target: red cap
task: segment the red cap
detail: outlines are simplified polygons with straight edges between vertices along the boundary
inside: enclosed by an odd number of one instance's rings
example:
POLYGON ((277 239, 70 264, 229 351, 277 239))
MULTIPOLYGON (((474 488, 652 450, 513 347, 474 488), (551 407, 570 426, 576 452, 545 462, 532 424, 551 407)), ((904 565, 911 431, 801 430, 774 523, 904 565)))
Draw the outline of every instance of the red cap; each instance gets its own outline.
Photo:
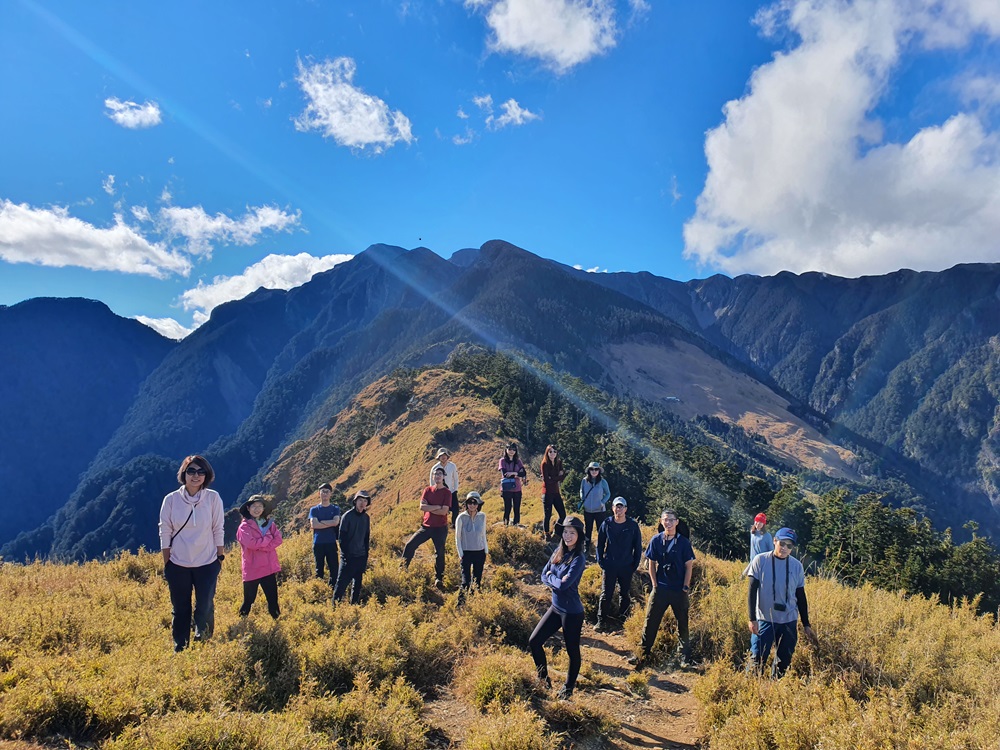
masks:
POLYGON ((757 514, 754 519, 755 522, 766 523, 767 519, 766 514, 762 512, 757 514))

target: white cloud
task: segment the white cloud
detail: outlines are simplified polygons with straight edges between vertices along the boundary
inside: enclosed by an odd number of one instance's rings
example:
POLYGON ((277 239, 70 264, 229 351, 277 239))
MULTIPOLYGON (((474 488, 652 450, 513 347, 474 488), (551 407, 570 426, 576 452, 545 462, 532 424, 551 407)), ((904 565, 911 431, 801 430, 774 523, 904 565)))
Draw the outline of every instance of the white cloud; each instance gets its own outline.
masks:
POLYGON ((209 285, 199 282, 198 286, 183 293, 180 299, 181 304, 185 310, 193 311, 195 323, 199 325, 207 320, 212 310, 225 302, 241 299, 261 287, 272 289, 289 289, 302 285, 314 276, 352 258, 354 256, 339 254, 317 257, 305 253, 294 255, 269 255, 249 267, 241 274, 234 276, 216 276, 209 285))
POLYGON ((102 188, 106 193, 107 195, 112 196, 115 194, 115 190, 114 186, 115 180, 115 175, 109 174, 103 182, 102 180, 102 188))
POLYGON ((491 35, 488 44, 495 51, 514 54, 540 60, 558 73, 564 73, 573 67, 607 51, 615 46, 617 33, 613 0, 465 0, 465 7, 484 10, 491 35))
POLYGON ((476 96, 472 100, 476 107, 488 113, 493 113, 493 100, 490 94, 480 96, 476 96))
POLYGON ((409 144, 414 140, 409 119, 399 110, 391 111, 384 101, 352 85, 357 66, 352 58, 343 57, 313 64, 298 61, 298 71, 296 79, 308 100, 307 108, 295 119, 296 129, 305 132, 315 130, 340 145, 362 150, 369 147, 377 154, 401 141, 409 144))
POLYGON ((147 101, 141 105, 133 101, 122 101, 114 97, 105 99, 106 115, 120 126, 131 129, 139 129, 152 127, 158 125, 162 120, 160 108, 156 102, 147 101))
POLYGON ((456 116, 461 119, 468 119, 469 115, 468 114, 464 112, 463 108, 460 106, 457 111, 456 116))
POLYGON ((452 137, 452 142, 456 145, 466 145, 472 142, 475 137, 475 132, 470 128, 466 128, 464 135, 456 135, 452 137))
POLYGON ((166 185, 163 189, 159 198, 160 202, 169 204, 172 200, 173 197, 172 194, 166 185))
POLYGON ((152 220, 151 214, 146 206, 132 206, 131 211, 135 219, 141 222, 151 222, 152 220))
POLYGON ((162 278, 172 274, 187 275, 192 267, 189 260, 163 243, 150 241, 125 223, 120 213, 115 215, 114 224, 109 227, 98 227, 73 216, 63 207, 37 208, 3 199, 0 203, 0 259, 12 263, 25 263, 54 267, 75 266, 95 270, 140 274, 162 278))
POLYGON ((682 198, 682 194, 680 193, 677 179, 676 175, 672 175, 670 183, 670 194, 673 204, 675 204, 682 198))
POLYGON ((511 98, 502 104, 503 114, 498 117, 490 115, 486 121, 487 127, 495 130, 511 125, 518 126, 523 125, 530 121, 539 119, 539 115, 531 112, 521 107, 515 99, 511 98))
POLYGON ((252 245, 264 231, 287 231, 299 223, 301 212, 288 213, 273 206, 263 206, 251 208, 238 220, 221 213, 211 216, 200 206, 186 207, 166 206, 159 211, 157 221, 162 231, 172 237, 183 237, 187 242, 187 252, 199 255, 209 255, 213 248, 213 243, 222 242, 241 245, 252 245))
POLYGON ((818 270, 849 276, 888 272, 899 268, 940 269, 961 261, 997 261, 1000 255, 1000 135, 972 112, 956 112, 943 122, 925 127, 903 142, 886 142, 873 110, 890 89, 890 80, 902 57, 944 47, 963 47, 978 33, 1000 38, 1000 4, 983 0, 957 0, 943 5, 937 0, 783 0, 757 16, 763 32, 797 36, 797 44, 752 73, 746 95, 724 105, 724 122, 706 135, 705 149, 709 170, 694 216, 684 227, 685 256, 731 274, 818 270))
POLYGON ((968 106, 977 106, 987 109, 1000 106, 1000 77, 983 75, 966 77, 958 83, 964 104, 968 106))
POLYGON ((153 329, 165 337, 170 339, 179 340, 184 338, 192 332, 195 328, 187 328, 172 318, 151 318, 144 316, 135 316, 134 319, 153 329))

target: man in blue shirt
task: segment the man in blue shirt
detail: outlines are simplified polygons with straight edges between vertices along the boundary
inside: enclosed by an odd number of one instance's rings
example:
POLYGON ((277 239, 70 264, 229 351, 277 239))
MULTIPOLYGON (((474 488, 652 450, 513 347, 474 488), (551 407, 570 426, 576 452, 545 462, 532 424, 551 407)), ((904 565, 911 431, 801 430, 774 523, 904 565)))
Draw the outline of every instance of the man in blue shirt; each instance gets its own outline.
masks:
POLYGON ((797 621, 801 615, 805 635, 811 641, 816 640, 809 622, 808 607, 804 587, 804 569, 801 562, 790 556, 798 537, 793 530, 787 527, 779 530, 774 537, 774 551, 757 555, 750 564, 748 572, 749 579, 748 610, 750 632, 758 637, 758 647, 754 657, 756 669, 761 670, 769 655, 772 645, 776 645, 776 654, 772 670, 773 677, 781 677, 789 667, 797 642, 797 621))
POLYGON ((670 606, 677 621, 681 667, 687 666, 690 654, 688 619, 690 586, 695 556, 689 540, 677 533, 678 515, 674 509, 668 508, 662 511, 660 520, 665 530, 652 538, 647 548, 645 555, 649 562, 649 574, 653 588, 648 599, 642 640, 639 655, 630 660, 639 669, 643 668, 653 646, 666 609, 670 606))
POLYGON ((324 483, 319 486, 320 504, 312 507, 308 515, 310 527, 314 532, 313 547, 317 578, 324 578, 324 566, 328 567, 330 572, 330 585, 335 586, 339 568, 338 551, 338 530, 341 513, 338 506, 331 504, 332 486, 328 483, 324 483))

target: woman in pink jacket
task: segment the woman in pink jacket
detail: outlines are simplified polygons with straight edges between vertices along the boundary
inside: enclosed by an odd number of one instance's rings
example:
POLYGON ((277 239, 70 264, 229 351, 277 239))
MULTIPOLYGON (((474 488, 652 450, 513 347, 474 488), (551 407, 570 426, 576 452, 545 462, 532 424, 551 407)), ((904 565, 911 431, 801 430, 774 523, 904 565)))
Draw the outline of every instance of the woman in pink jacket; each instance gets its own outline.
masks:
POLYGON ((281 533, 277 526, 269 517, 273 509, 263 495, 253 495, 241 506, 240 512, 244 519, 237 531, 237 540, 241 546, 242 558, 242 574, 244 595, 239 614, 244 617, 248 615, 257 595, 258 586, 263 590, 271 618, 278 619, 280 612, 278 603, 277 574, 280 570, 276 549, 283 541, 281 533))

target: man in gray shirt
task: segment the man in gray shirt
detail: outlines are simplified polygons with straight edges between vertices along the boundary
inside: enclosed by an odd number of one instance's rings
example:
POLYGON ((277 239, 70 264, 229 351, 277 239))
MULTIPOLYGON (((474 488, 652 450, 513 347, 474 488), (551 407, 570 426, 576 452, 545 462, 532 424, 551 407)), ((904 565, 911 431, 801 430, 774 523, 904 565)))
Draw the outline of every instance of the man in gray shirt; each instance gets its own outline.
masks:
POLYGON ((774 551, 756 555, 748 569, 750 585, 748 599, 749 629, 758 639, 758 649, 754 656, 757 670, 761 670, 770 653, 773 644, 777 647, 772 672, 773 677, 781 677, 789 667, 797 642, 797 621, 801 615, 805 636, 812 642, 815 638, 810 625, 805 591, 804 569, 801 562, 790 556, 798 537, 793 530, 787 527, 779 530, 774 539, 774 551))

